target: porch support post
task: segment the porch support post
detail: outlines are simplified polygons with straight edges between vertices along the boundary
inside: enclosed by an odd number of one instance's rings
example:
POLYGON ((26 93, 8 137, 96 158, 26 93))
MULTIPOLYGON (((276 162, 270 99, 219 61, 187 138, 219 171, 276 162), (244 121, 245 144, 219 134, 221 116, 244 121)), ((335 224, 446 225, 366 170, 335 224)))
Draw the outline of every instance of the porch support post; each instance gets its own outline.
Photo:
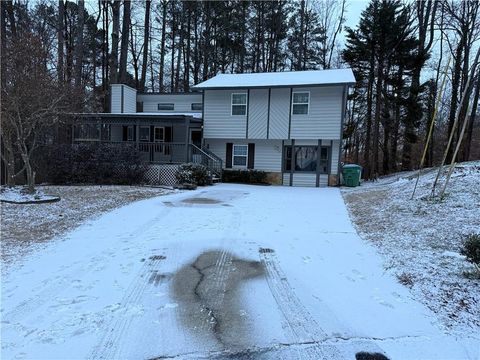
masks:
POLYGON ((291 161, 290 178, 290 186, 293 186, 293 176, 295 165, 295 149, 294 144, 295 146, 295 141, 293 138, 291 141, 291 161))
POLYGON ((316 187, 319 187, 320 173, 320 162, 321 152, 322 140, 320 139, 318 139, 317 151, 317 155, 316 174, 316 187))
POLYGON ((185 119, 185 158, 185 162, 189 162, 189 132, 190 118, 186 116, 185 119))

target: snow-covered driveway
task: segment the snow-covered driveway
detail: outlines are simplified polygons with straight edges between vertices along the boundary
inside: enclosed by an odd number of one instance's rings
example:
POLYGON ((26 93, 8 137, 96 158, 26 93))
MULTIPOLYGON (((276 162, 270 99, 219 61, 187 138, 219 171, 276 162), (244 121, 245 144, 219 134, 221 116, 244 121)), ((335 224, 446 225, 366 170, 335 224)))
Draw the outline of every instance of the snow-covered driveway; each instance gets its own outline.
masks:
POLYGON ((33 358, 149 359, 160 358, 196 359, 201 358, 282 359, 353 359, 359 351, 385 353, 390 359, 455 359, 476 358, 475 344, 464 345, 442 334, 433 315, 410 297, 407 290, 384 272, 378 254, 358 237, 351 224, 340 193, 336 188, 316 189, 221 184, 211 187, 141 201, 113 211, 83 226, 34 254, 20 266, 10 269, 2 281, 2 359, 33 358))

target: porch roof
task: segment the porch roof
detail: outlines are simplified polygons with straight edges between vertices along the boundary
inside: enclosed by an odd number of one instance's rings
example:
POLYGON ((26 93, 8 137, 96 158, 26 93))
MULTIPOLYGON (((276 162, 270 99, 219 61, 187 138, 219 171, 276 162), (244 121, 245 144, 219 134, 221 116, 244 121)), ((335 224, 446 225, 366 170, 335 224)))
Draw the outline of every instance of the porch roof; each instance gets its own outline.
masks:
POLYGON ((177 122, 180 124, 184 124, 186 120, 189 124, 202 124, 202 113, 79 113, 71 115, 79 118, 77 119, 84 122, 95 121, 104 121, 110 123, 112 122, 119 123, 123 122, 128 123, 133 123, 146 121, 151 122, 169 122, 173 123, 177 122))

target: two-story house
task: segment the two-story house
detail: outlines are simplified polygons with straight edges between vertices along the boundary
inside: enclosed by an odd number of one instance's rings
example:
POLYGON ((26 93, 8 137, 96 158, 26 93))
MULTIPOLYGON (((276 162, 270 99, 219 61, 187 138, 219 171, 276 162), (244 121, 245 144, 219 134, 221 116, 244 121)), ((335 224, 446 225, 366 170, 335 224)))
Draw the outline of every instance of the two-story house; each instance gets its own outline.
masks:
POLYGON ((195 86, 194 89, 203 91, 203 136, 204 146, 221 158, 226 169, 255 169, 268 172, 271 183, 295 186, 324 186, 337 184, 341 151, 342 127, 345 116, 348 87, 354 85, 355 79, 351 69, 334 70, 236 74, 221 74, 195 86))
POLYGON ((73 142, 103 142, 134 145, 143 155, 144 161, 156 166, 170 164, 169 173, 174 174, 171 166, 185 162, 200 162, 206 165, 219 176, 222 169, 253 169, 265 171, 271 183, 295 186, 325 186, 338 184, 338 175, 341 152, 342 125, 344 121, 348 88, 356 82, 351 69, 239 74, 220 74, 193 87, 197 92, 176 94, 162 93, 139 93, 134 89, 122 84, 111 85, 110 113, 84 114, 74 125, 73 142))

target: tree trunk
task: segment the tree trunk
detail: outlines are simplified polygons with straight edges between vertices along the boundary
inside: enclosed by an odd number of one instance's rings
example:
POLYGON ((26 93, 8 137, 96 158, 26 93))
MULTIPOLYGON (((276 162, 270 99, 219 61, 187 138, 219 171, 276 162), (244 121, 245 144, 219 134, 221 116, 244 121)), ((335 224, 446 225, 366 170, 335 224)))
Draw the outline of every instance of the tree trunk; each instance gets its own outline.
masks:
POLYGON ((380 122, 380 120, 382 109, 382 99, 383 77, 384 77, 383 70, 384 69, 383 58, 381 55, 378 64, 376 79, 376 96, 375 113, 374 122, 373 145, 373 150, 371 166, 373 175, 375 178, 378 177, 379 153, 380 122))
POLYGON ((190 84, 190 78, 191 44, 191 15, 192 13, 190 4, 188 4, 187 11, 187 29, 186 33, 187 37, 186 50, 185 59, 184 76, 184 80, 183 91, 185 92, 189 92, 190 90, 189 86, 190 84))
POLYGON ((64 10, 64 0, 59 0, 58 3, 57 26, 57 76, 59 84, 63 84, 64 80, 64 10))
POLYGON ((83 47, 83 40, 84 18, 84 0, 78 0, 78 20, 76 32, 75 53, 75 66, 74 70, 75 76, 74 75, 75 81, 75 86, 79 89, 81 89, 82 83, 82 75, 83 55, 84 51, 83 47))
POLYGON ((166 0, 162 1, 162 29, 161 36, 160 53, 159 76, 159 92, 163 92, 165 91, 164 84, 164 79, 165 57, 165 52, 166 30, 166 24, 167 8, 167 4, 166 0))
POLYGON ((122 34, 121 43, 120 58, 119 71, 119 75, 120 83, 127 83, 127 70, 128 50, 129 40, 130 22, 131 4, 131 0, 124 0, 123 4, 124 8, 123 13, 122 34))
POLYGON ((470 161, 470 156, 472 140, 473 133, 474 123, 477 119, 477 110, 479 101, 480 91, 480 76, 477 76, 477 80, 475 93, 470 118, 467 120, 469 121, 465 144, 464 145, 464 149, 462 157, 462 161, 470 161))
POLYGON ((110 83, 113 84, 118 83, 118 54, 119 40, 120 18, 120 0, 113 0, 112 5, 111 3, 112 9, 112 32, 111 36, 112 40, 112 47, 110 59, 110 83))
POLYGON ((149 51, 150 23, 150 13, 151 1, 147 0, 145 3, 145 10, 144 33, 144 43, 142 63, 141 77, 139 89, 143 92, 145 89, 146 78, 148 58, 149 51))

